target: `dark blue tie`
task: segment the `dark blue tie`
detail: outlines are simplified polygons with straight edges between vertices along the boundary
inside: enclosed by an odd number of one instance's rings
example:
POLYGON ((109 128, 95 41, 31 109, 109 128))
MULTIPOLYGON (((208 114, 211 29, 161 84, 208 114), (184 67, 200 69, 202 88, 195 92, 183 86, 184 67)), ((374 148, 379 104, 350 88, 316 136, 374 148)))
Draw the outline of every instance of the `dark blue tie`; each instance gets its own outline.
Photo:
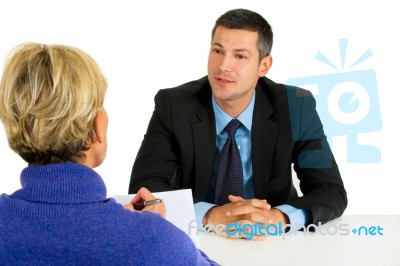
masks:
POLYGON ((228 138, 221 151, 218 162, 216 182, 215 197, 215 204, 220 205, 225 204, 229 202, 228 195, 243 196, 243 173, 241 160, 239 150, 237 144, 235 140, 235 134, 238 128, 242 125, 241 122, 236 119, 232 119, 225 128, 225 130, 228 134, 228 138))

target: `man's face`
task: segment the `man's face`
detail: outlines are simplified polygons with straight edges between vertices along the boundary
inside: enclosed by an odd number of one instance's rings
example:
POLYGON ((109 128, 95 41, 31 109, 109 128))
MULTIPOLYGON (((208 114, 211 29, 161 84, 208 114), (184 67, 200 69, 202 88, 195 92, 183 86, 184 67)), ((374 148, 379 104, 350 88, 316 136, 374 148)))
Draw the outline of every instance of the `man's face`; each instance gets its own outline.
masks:
POLYGON ((270 68, 271 58, 268 56, 259 62, 258 41, 258 36, 257 32, 253 32, 246 30, 228 29, 224 27, 217 27, 211 45, 208 62, 208 78, 212 88, 212 92, 219 106, 223 109, 227 105, 232 106, 237 105, 246 107, 252 98, 253 92, 259 77, 264 76, 270 68))

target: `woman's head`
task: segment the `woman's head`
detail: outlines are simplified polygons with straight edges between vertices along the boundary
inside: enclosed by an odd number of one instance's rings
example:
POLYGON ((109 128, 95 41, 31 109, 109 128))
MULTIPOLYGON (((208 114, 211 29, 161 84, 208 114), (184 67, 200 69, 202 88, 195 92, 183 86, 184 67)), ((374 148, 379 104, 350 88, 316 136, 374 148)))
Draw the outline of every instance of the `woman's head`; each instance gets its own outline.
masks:
POLYGON ((102 108, 107 87, 107 82, 96 62, 86 53, 76 48, 62 45, 46 45, 35 43, 28 43, 15 47, 5 65, 0 85, 0 118, 4 124, 10 147, 29 163, 36 164, 41 164, 73 161, 78 162, 84 159, 84 152, 89 149, 92 142, 97 140, 94 123, 97 114, 102 108))

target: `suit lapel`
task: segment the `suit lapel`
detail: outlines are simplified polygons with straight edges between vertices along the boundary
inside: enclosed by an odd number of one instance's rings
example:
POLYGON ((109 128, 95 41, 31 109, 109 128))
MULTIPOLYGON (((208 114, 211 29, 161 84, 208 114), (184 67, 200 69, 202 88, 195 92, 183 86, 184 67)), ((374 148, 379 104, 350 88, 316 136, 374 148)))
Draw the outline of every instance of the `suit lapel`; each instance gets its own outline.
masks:
MULTIPOLYGON (((256 89, 256 96, 253 116, 252 135, 252 158, 255 198, 265 198, 267 194, 267 188, 274 151, 277 139, 279 126, 269 118, 274 112, 270 101, 264 90, 268 89, 262 78, 256 89)), ((211 90, 208 84, 208 88, 204 88, 196 115, 198 120, 192 124, 193 137, 195 157, 195 173, 196 177, 195 190, 195 197, 203 199, 207 196, 213 163, 215 152, 216 142, 215 119, 212 107, 211 98, 211 90)))
POLYGON ((278 124, 270 120, 269 118, 274 112, 270 101, 264 91, 268 88, 261 88, 261 86, 265 86, 265 84, 261 84, 257 86, 255 104, 253 116, 252 135, 252 163, 253 167, 254 189, 256 198, 265 198, 267 194, 268 179, 270 175, 270 171, 279 128, 278 124))
POLYGON ((211 102, 211 89, 207 89, 201 98, 197 114, 198 121, 192 124, 193 137, 195 153, 195 163, 196 179, 195 190, 196 192, 195 197, 200 198, 206 198, 210 180, 216 144, 216 139, 215 120, 211 102))

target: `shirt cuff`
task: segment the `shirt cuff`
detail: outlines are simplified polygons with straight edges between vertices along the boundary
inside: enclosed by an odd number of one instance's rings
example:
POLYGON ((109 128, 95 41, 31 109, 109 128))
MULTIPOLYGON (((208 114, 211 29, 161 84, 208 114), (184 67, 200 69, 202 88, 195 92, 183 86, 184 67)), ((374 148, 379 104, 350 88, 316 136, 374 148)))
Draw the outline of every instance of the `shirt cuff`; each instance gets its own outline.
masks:
POLYGON ((198 230, 199 229, 203 228, 203 224, 202 221, 204 217, 208 210, 217 205, 205 202, 199 202, 195 204, 194 205, 196 220, 198 230))
POLYGON ((302 226, 307 226, 307 211, 304 209, 299 209, 287 204, 283 204, 275 207, 274 208, 278 209, 282 212, 287 215, 289 219, 289 223, 291 226, 291 228, 296 228, 300 229, 304 227, 302 226))

